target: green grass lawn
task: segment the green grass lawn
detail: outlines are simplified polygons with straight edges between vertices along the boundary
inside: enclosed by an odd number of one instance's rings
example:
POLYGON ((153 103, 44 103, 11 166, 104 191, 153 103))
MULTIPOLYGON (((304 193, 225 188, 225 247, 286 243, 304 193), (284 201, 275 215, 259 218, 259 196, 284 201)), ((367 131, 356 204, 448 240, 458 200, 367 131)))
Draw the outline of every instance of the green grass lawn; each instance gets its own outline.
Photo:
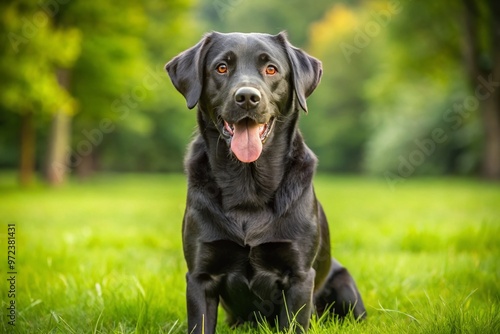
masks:
MULTIPOLYGON (((13 174, 2 173, 0 177, 0 238, 4 254, 0 266, 2 275, 0 284, 2 317, 0 332, 41 333, 186 333, 184 265, 181 243, 181 223, 185 200, 185 178, 181 175, 102 175, 83 183, 74 181, 63 187, 54 189, 38 186, 25 190, 17 189, 13 174), (16 327, 8 325, 8 297, 7 238, 8 224, 16 224, 16 327)), ((321 175, 316 178, 316 191, 325 208, 330 224, 334 255, 353 273, 370 315, 364 324, 313 319, 310 333, 500 333, 500 185, 473 180, 455 179, 412 179, 391 190, 384 181, 357 177, 336 177, 321 175)), ((269 328, 237 328, 234 333, 269 333, 269 328)), ((218 333, 234 332, 226 326, 221 311, 218 333)))

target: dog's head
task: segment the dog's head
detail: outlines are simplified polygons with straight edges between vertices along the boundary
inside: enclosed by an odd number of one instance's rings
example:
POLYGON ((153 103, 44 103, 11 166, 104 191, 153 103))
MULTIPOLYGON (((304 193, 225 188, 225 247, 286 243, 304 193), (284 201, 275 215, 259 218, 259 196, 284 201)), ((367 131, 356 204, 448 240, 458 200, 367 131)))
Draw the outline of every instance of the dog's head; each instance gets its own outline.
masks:
POLYGON ((291 45, 288 41, 285 33, 274 35, 252 33, 248 34, 237 33, 223 34, 214 32, 207 35, 195 46, 183 52, 167 63, 166 68, 173 84, 186 99, 188 108, 193 109, 198 103, 200 112, 206 113, 238 159, 246 164, 258 159, 262 152, 263 146, 272 136, 275 123, 283 120, 291 112, 296 112, 300 108, 307 112, 306 98, 312 93, 319 83, 322 72, 321 62, 291 45))

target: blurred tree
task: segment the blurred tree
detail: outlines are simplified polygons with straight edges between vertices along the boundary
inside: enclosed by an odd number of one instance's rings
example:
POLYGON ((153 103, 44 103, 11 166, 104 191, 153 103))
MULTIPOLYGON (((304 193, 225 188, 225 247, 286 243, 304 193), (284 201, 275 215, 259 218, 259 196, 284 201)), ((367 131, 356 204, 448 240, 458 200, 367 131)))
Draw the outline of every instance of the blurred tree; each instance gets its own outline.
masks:
POLYGON ((108 4, 101 8, 88 4, 86 9, 75 7, 74 12, 86 27, 82 28, 87 37, 83 47, 84 51, 75 68, 74 94, 81 102, 81 111, 75 118, 74 145, 72 151, 72 164, 82 176, 96 168, 109 170, 132 171, 182 171, 182 157, 196 118, 186 110, 185 102, 172 86, 164 69, 165 63, 176 54, 189 47, 201 37, 201 30, 191 14, 193 0, 172 0, 159 2, 126 1, 120 9, 120 16, 113 15, 116 11, 116 4, 108 4), (96 17, 104 16, 98 28, 93 23, 96 17))
POLYGON ((485 144, 483 158, 482 172, 485 177, 495 179, 500 179, 500 92, 498 88, 500 84, 500 3, 495 0, 478 1, 474 0, 463 0, 464 5, 463 30, 464 37, 463 50, 469 82, 480 107, 485 131, 485 144))
MULTIPOLYGON (((52 125, 50 129, 50 136, 48 142, 46 163, 44 174, 47 181, 52 185, 56 185, 64 182, 66 173, 66 150, 70 143, 69 139, 71 130, 70 125, 71 117, 65 109, 61 108, 53 115, 52 125)), ((56 71, 57 81, 62 89, 69 91, 70 86, 69 69, 59 68, 56 71)))
POLYGON ((462 35, 458 18, 461 17, 463 8, 459 2, 443 1, 438 3, 406 2, 399 2, 398 10, 387 23, 375 40, 378 45, 373 55, 378 65, 374 76, 368 79, 365 85, 366 96, 370 102, 370 123, 374 133, 367 144, 366 168, 373 173, 384 175, 391 185, 417 174, 466 173, 476 172, 478 165, 478 151, 482 138, 478 122, 479 117, 471 95, 467 88, 461 51, 462 35))
POLYGON ((9 42, 0 45, 0 71, 2 78, 0 85, 0 103, 4 110, 18 114, 21 118, 20 173, 20 180, 22 184, 29 184, 33 176, 35 165, 36 127, 35 120, 41 116, 63 111, 68 114, 74 113, 75 101, 63 86, 59 84, 57 77, 57 69, 63 69, 71 67, 80 51, 80 32, 76 29, 59 29, 54 26, 53 16, 40 5, 28 0, 24 1, 5 1, 0 4, 0 21, 1 29, 9 42))
POLYGON ((165 63, 176 54, 194 44, 201 36, 199 25, 191 14, 193 0, 174 0, 146 3, 136 0, 123 0, 118 3, 73 1, 69 2, 50 1, 37 3, 28 0, 19 2, 1 2, 1 27, 10 42, 2 45, 0 51, 2 76, 0 102, 2 129, 0 136, 1 166, 11 166, 16 154, 10 141, 20 132, 14 126, 23 128, 22 180, 28 180, 34 168, 36 151, 36 164, 45 166, 45 177, 52 183, 62 182, 66 172, 74 170, 81 175, 87 175, 95 168, 118 170, 181 170, 183 153, 195 124, 195 116, 186 110, 185 103, 172 86, 164 69, 165 63))
POLYGON ((319 169, 328 171, 345 172, 360 172, 362 168, 364 146, 370 136, 370 132, 364 119, 367 108, 367 101, 364 97, 362 84, 366 78, 372 75, 374 66, 371 49, 365 49, 356 57, 348 53, 343 52, 342 45, 350 43, 356 35, 356 29, 367 19, 367 11, 363 8, 354 8, 339 4, 333 6, 325 15, 322 20, 312 25, 310 31, 310 40, 308 50, 315 56, 322 60, 324 69, 322 82, 308 101, 310 113, 301 120, 301 127, 308 143, 320 159, 319 169))
POLYGON ((218 30, 224 32, 240 31, 241 32, 260 32, 274 34, 278 33, 283 30, 287 31, 290 39, 296 46, 306 46, 309 33, 309 25, 313 22, 321 19, 325 12, 332 4, 332 0, 325 0, 311 1, 306 3, 300 0, 277 0, 273 1, 263 0, 248 1, 244 0, 201 0, 200 10, 200 14, 208 23, 211 30, 218 30))
POLYGON ((470 0, 424 3, 416 1, 352 0, 334 4, 328 0, 306 3, 295 1, 200 0, 197 9, 194 0, 175 0, 147 2, 136 0, 122 0, 117 3, 73 1, 36 2, 21 0, 0 3, 0 27, 8 40, 0 48, 0 105, 2 128, 0 135, 1 165, 10 167, 17 153, 8 146, 13 138, 21 134, 21 179, 27 183, 35 165, 45 164, 47 178, 52 182, 60 181, 66 170, 75 170, 84 176, 96 168, 108 170, 179 171, 182 167, 182 157, 191 132, 195 126, 195 115, 186 108, 184 100, 171 85, 163 67, 167 60, 200 40, 202 28, 226 31, 257 31, 273 33, 288 29, 291 41, 324 62, 323 81, 309 101, 309 115, 301 119, 301 127, 308 143, 320 157, 320 169, 331 171, 368 171, 386 176, 390 182, 398 182, 414 174, 469 173, 480 171, 490 177, 498 177, 500 165, 500 93, 498 89, 500 74, 499 4, 492 0, 470 0))
POLYGON ((94 3, 82 1, 68 2, 59 9, 56 18, 59 26, 77 26, 84 36, 81 54, 69 76, 72 80, 69 84, 71 92, 78 102, 78 112, 73 119, 72 146, 66 146, 65 167, 70 170, 75 170, 81 176, 89 175, 97 163, 98 151, 108 134, 116 130, 116 122, 129 116, 128 108, 147 98, 146 93, 142 90, 134 91, 132 88, 141 86, 141 80, 146 63, 143 38, 147 20, 142 2, 133 0, 123 0, 118 3, 102 2, 94 3))
POLYGON ((144 45, 143 55, 147 62, 140 72, 140 80, 126 90, 112 106, 122 115, 116 122, 117 128, 106 136, 106 145, 99 146, 100 168, 116 170, 161 171, 182 171, 184 152, 196 123, 195 115, 187 109, 184 100, 172 85, 164 68, 166 62, 177 54, 195 44, 202 36, 201 24, 192 16, 193 0, 178 0, 176 1, 148 2, 143 4, 148 23, 144 28, 142 38, 144 45), (144 100, 138 95, 144 95, 144 100))

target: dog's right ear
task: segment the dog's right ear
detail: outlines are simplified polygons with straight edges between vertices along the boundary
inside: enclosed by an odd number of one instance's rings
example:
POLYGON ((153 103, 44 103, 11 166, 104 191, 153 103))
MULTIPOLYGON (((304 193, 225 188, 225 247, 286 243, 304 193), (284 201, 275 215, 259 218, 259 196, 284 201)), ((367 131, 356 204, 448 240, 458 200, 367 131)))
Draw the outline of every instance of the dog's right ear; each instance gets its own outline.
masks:
POLYGON ((288 57, 291 64, 294 88, 300 107, 307 113, 307 105, 306 101, 307 97, 311 95, 318 85, 322 75, 322 63, 317 59, 307 54, 306 52, 291 45, 287 38, 286 32, 282 32, 275 36, 285 48, 288 57))
POLYGON ((187 107, 190 109, 194 108, 198 102, 203 88, 203 76, 205 56, 209 48, 212 38, 212 34, 206 34, 203 39, 194 46, 178 55, 168 62, 165 67, 175 88, 184 96, 187 102, 187 107))

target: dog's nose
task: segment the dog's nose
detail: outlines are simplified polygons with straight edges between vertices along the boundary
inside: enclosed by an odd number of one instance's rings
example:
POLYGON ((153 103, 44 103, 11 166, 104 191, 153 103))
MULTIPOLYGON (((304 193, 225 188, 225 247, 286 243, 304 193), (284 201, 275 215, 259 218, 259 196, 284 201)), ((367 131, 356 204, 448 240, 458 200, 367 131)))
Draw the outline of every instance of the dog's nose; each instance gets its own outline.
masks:
POLYGON ((259 104, 261 99, 261 95, 259 91, 252 87, 240 87, 236 92, 234 98, 237 105, 242 108, 248 110, 256 108, 259 104))

